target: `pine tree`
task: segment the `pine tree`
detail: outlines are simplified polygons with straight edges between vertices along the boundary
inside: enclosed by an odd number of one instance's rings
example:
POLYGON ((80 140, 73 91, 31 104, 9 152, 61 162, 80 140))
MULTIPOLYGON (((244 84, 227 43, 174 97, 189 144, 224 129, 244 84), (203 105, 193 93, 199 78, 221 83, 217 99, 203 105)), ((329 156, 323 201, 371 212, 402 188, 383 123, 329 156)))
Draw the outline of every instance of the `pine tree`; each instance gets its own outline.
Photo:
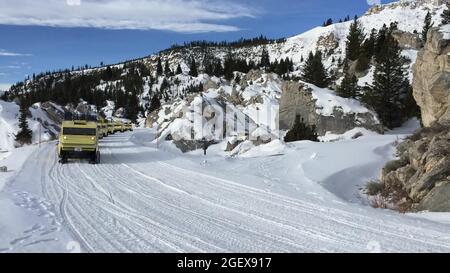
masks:
POLYGON ((365 39, 363 44, 362 47, 362 51, 361 55, 363 55, 369 60, 374 56, 375 50, 375 45, 377 36, 377 32, 376 29, 372 29, 370 36, 366 39, 365 39))
POLYGON ((322 26, 324 27, 329 26, 333 24, 333 20, 330 18, 328 19, 324 22, 322 26))
POLYGON ((410 118, 415 117, 419 118, 420 121, 421 119, 421 111, 413 95, 413 90, 412 86, 409 85, 409 82, 405 82, 405 86, 409 86, 402 104, 402 108, 401 112, 405 115, 406 118, 410 118))
POLYGON ((224 75, 225 79, 229 81, 233 79, 235 68, 235 63, 233 55, 231 51, 229 51, 225 59, 224 64, 224 75))
POLYGON ((427 41, 427 35, 428 31, 433 25, 434 24, 430 21, 432 20, 431 13, 429 12, 427 12, 427 14, 425 18, 424 25, 422 32, 421 38, 424 43, 427 41))
POLYGON ((171 72, 170 66, 168 61, 166 61, 165 63, 164 70, 164 74, 167 76, 171 76, 172 74, 172 70, 171 72))
POLYGON ((407 69, 404 58, 401 54, 401 49, 397 42, 388 30, 384 39, 384 43, 381 49, 383 53, 376 58, 376 63, 373 84, 369 86, 363 97, 363 101, 370 105, 376 111, 384 125, 391 129, 401 125, 405 118, 405 113, 402 112, 402 106, 410 89, 409 81, 407 75, 407 69))
POLYGON ((128 96, 126 110, 126 117, 133 122, 136 122, 138 116, 139 110, 139 101, 136 93, 134 92, 130 92, 132 93, 128 96))
POLYGON ((375 39, 374 52, 375 59, 377 59, 382 58, 384 46, 385 46, 385 40, 389 31, 389 30, 385 24, 384 24, 381 29, 379 29, 375 39))
POLYGON ((3 92, 1 96, 0 95, 0 100, 7 101, 8 99, 8 92, 3 92))
POLYGON ((442 24, 447 25, 445 24, 450 24, 450 2, 448 1, 447 0, 446 6, 447 6, 445 10, 443 11, 442 16, 442 24))
POLYGON ((160 109, 161 108, 161 104, 160 99, 158 94, 156 94, 152 97, 149 110, 150 114, 151 113, 155 111, 160 109))
POLYGON ((190 66, 190 70, 189 75, 193 77, 197 77, 198 76, 198 72, 196 63, 194 57, 191 58, 190 66))
POLYGON ((162 76, 163 74, 163 69, 162 65, 161 58, 158 58, 156 73, 157 73, 157 76, 162 76))
POLYGON ((347 37, 346 46, 346 56, 348 60, 355 61, 360 57, 361 53, 361 47, 364 40, 364 32, 361 25, 360 24, 355 18, 354 22, 352 23, 350 27, 350 31, 347 37))
POLYGON ((300 116, 296 116, 296 119, 294 124, 290 131, 289 130, 284 139, 285 142, 291 142, 304 140, 308 140, 318 142, 318 136, 316 132, 316 127, 315 125, 309 126, 305 124, 303 119, 300 118, 300 116))
POLYGON ((24 98, 22 98, 20 104, 19 126, 20 130, 15 137, 16 142, 20 144, 21 145, 27 144, 31 144, 32 140, 32 132, 29 128, 27 118, 28 108, 26 102, 24 98))
POLYGON ((180 64, 178 64, 176 71, 176 75, 180 75, 184 73, 183 72, 180 64))
POLYGON ((323 88, 327 87, 329 83, 329 79, 328 74, 322 62, 322 55, 321 51, 317 51, 315 55, 310 51, 308 58, 305 63, 303 71, 302 77, 304 81, 315 85, 319 87, 323 88))
POLYGON ((217 59, 214 65, 214 69, 213 74, 214 75, 218 77, 220 77, 224 75, 224 69, 222 65, 222 63, 220 59, 217 59))
POLYGON ((349 73, 349 70, 348 61, 344 60, 344 77, 342 81, 341 85, 339 85, 336 91, 337 94, 342 97, 347 98, 352 98, 356 99, 359 95, 359 91, 358 80, 356 76, 349 73))
POLYGON ((266 48, 263 48, 262 54, 261 57, 260 68, 262 68, 266 69, 270 68, 270 57, 268 52, 266 48))
POLYGON ((315 55, 315 68, 316 66, 315 72, 316 70, 315 80, 314 84, 319 87, 324 88, 328 86, 330 82, 330 80, 327 71, 324 66, 322 60, 322 55, 321 51, 317 51, 315 55))
POLYGON ((302 77, 304 81, 312 83, 314 80, 315 82, 315 57, 312 51, 311 51, 308 56, 303 67, 302 76, 302 77))

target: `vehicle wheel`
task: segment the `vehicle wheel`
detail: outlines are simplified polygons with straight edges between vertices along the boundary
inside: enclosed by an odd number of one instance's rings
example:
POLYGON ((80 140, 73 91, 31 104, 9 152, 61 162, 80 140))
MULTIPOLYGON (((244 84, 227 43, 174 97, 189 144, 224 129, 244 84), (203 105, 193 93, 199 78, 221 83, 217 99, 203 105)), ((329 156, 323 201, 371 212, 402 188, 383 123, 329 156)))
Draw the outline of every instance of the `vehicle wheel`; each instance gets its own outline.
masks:
POLYGON ((101 155, 99 151, 98 150, 96 154, 96 158, 95 162, 96 164, 100 164, 101 159, 101 155))
POLYGON ((67 164, 68 162, 67 156, 63 154, 61 154, 59 162, 61 164, 67 164))
POLYGON ((93 152, 91 156, 90 163, 91 164, 99 164, 100 162, 100 153, 98 150, 97 152, 93 152))

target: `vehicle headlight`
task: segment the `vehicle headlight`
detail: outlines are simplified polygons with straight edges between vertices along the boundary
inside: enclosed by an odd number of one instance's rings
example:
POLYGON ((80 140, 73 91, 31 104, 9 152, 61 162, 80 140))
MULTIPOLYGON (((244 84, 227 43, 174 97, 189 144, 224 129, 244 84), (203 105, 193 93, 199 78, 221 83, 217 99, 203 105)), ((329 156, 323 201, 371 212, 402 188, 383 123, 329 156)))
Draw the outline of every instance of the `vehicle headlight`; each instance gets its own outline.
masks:
POLYGON ((95 137, 91 137, 91 140, 95 140, 95 137))
POLYGON ((67 136, 64 136, 63 139, 66 140, 67 140, 67 136))

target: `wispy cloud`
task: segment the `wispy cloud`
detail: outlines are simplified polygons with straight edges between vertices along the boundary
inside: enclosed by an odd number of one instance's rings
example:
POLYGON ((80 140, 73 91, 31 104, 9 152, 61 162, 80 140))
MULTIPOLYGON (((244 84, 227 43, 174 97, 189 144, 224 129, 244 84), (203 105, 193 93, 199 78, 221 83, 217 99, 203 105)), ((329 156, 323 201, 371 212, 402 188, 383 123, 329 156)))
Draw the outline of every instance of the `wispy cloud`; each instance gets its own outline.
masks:
POLYGON ((27 56, 31 56, 31 54, 27 54, 19 53, 8 51, 4 49, 0 49, 0 56, 7 57, 16 57, 27 56))
POLYGON ((0 16, 0 24, 13 25, 33 25, 63 27, 88 27, 114 29, 136 29, 147 30, 151 29, 190 33, 207 32, 217 32, 238 31, 238 27, 224 23, 226 20, 256 16, 258 11, 234 0, 136 0, 132 1, 122 0, 44 0, 37 1, 33 0, 0 0, 1 11, 0 16))

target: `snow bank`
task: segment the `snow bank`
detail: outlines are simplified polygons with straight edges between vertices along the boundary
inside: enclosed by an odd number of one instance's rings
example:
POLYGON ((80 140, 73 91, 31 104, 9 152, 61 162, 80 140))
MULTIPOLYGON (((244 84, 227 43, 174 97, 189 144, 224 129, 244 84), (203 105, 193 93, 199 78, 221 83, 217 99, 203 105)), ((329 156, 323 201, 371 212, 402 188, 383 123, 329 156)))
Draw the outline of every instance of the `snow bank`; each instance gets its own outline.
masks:
POLYGON ((319 140, 323 142, 332 142, 344 140, 349 140, 358 138, 366 136, 372 136, 379 135, 378 133, 368 130, 364 128, 355 128, 351 130, 350 130, 343 134, 333 134, 328 132, 325 136, 323 136, 319 137, 319 140))
POLYGON ((245 146, 249 149, 244 150, 246 151, 243 150, 238 153, 239 157, 246 158, 263 157, 280 155, 284 153, 286 148, 284 143, 282 141, 277 139, 278 140, 274 140, 267 144, 265 144, 258 146, 253 146, 247 143, 245 146))

